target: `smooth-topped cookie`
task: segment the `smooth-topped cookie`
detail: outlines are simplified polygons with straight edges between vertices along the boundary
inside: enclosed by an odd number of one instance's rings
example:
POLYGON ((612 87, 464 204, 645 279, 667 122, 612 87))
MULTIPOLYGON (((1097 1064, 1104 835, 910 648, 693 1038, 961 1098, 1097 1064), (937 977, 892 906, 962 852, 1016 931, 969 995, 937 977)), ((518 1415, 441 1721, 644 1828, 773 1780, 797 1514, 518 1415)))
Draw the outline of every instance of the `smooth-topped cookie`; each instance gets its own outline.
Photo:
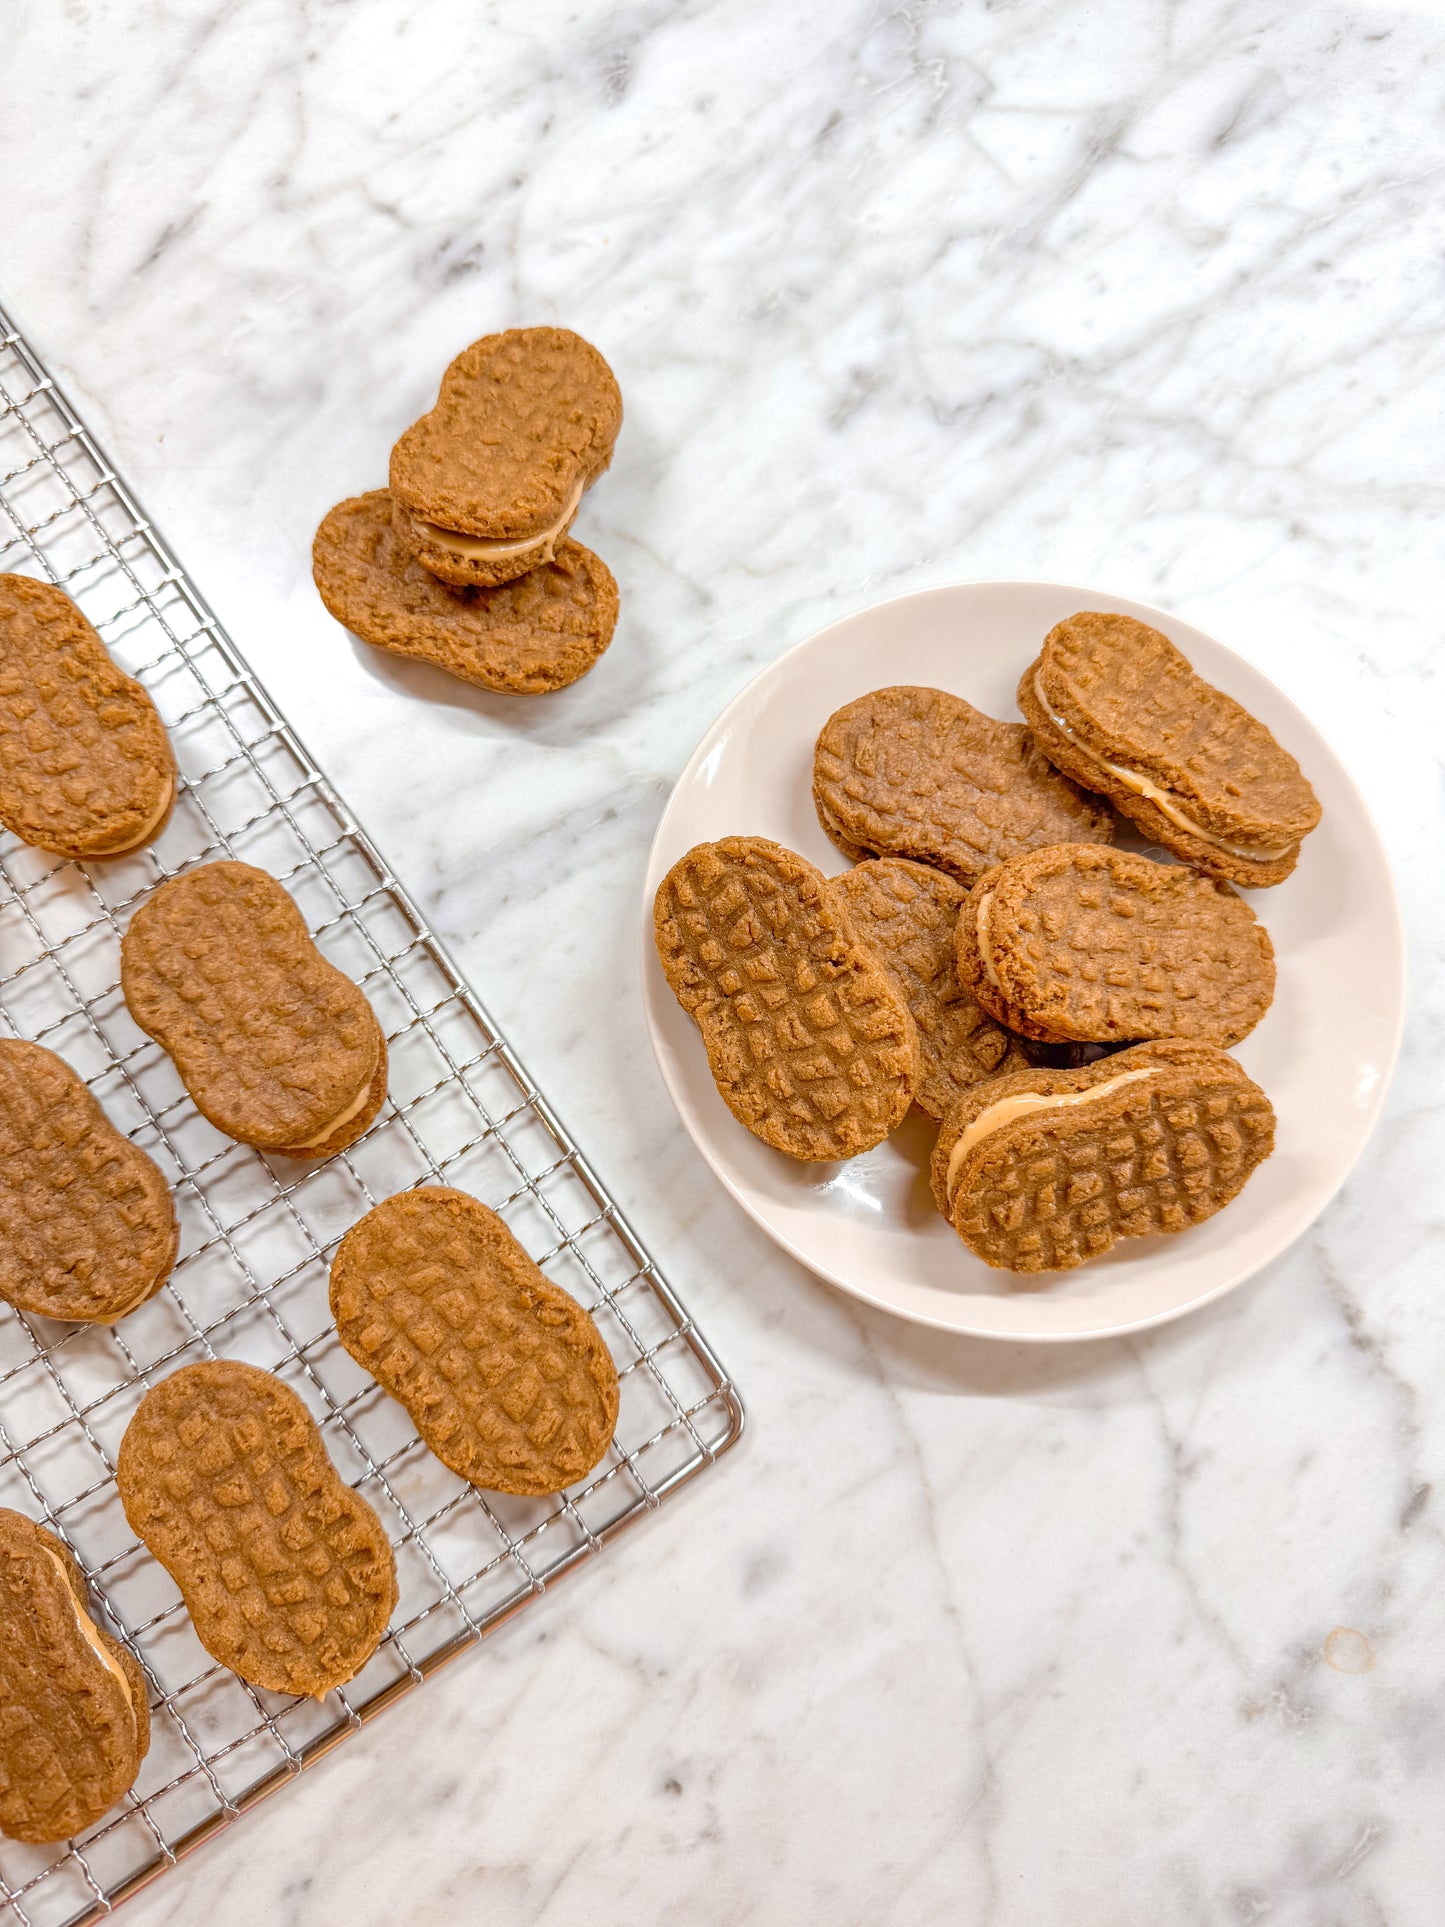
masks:
POLYGON ((168 1277, 176 1255, 179 1230, 167 1183, 151 1158, 117 1131, 80 1078, 54 1053, 35 1043, 0 1038, 0 1297, 29 1313, 84 1322, 111 1323, 149 1298, 168 1277))
POLYGON ((918 1035, 903 995, 834 900, 822 875, 805 858, 761 837, 739 836, 696 846, 672 867, 657 890, 654 938, 664 972, 680 1004, 699 1025, 718 1092, 737 1118, 765 1142, 797 1159, 826 1160, 852 1157, 880 1142, 904 1117, 922 1074, 918 1035))
POLYGON ((1105 796, 1157 844, 1210 875, 1247 887, 1279 883, 1293 871, 1302 839, 1320 822, 1320 805, 1296 761, 1248 710, 1198 676, 1182 653, 1160 632, 1127 616, 1084 611, 1055 626, 1019 684, 1018 702, 1041 748, 1061 772, 1105 796))
POLYGON ((430 1186, 390 1198, 371 1210, 343 1237, 332 1264, 329 1299, 341 1343, 406 1408, 427 1446, 451 1470, 478 1487, 526 1495, 553 1494, 583 1477, 603 1456, 615 1430, 620 1397, 616 1369, 593 1319, 570 1296, 546 1278, 497 1214, 462 1191, 430 1186))
POLYGON ((923 1069, 913 1102, 929 1116, 940 1120, 962 1092, 984 1079, 1029 1063, 1015 1038, 986 1012, 957 976, 954 936, 959 911, 967 892, 945 873, 900 858, 869 859, 829 882, 829 889, 904 997, 919 1033, 923 1069))
POLYGON ((314 1158, 332 1155, 358 1138, 379 1111, 386 1089, 386 1042, 364 993, 320 954, 287 890, 265 872, 237 861, 206 864, 162 884, 136 912, 122 942, 120 982, 134 1021, 170 1053, 194 1103, 211 1124, 240 1141, 279 1155, 314 1158))
POLYGON ((1027 728, 988 717, 957 696, 926 687, 896 686, 876 690, 834 712, 822 729, 815 748, 813 794, 821 826, 848 857, 897 856, 941 868, 969 885, 990 866, 1034 847, 1073 841, 1107 843, 1113 834, 1109 809, 1062 777, 1034 743, 1027 728))
POLYGON ((212 1656, 250 1683, 276 1692, 319 1697, 358 1674, 384 1635, 397 1595, 394 1557, 378 1515, 337 1474, 314 1422, 298 1396, 271 1373, 224 1359, 185 1366, 146 1393, 124 1434, 115 1470, 119 1492, 130 1526, 176 1581, 201 1643, 212 1656))
POLYGON ((1273 1147, 1274 1117, 1268 1098, 1228 1053, 1208 1045, 1171 1041, 1140 1044, 1084 1069, 1016 1071, 964 1094, 943 1122, 930 1173, 937 1206, 969 1249, 991 1266, 1026 1273, 1072 1268, 1102 1255, 1123 1238, 1177 1232, 1205 1220, 1231 1201, 1273 1147))
POLYGON ((550 561, 577 511, 581 495, 608 466, 623 413, 620 394, 613 373, 597 350, 571 330, 540 326, 488 335, 464 350, 447 368, 436 405, 401 436, 392 451, 389 475, 395 527, 400 538, 433 574, 456 586, 489 586, 512 579, 550 561))
POLYGON ((1268 1010, 1276 986, 1273 945, 1251 909, 1228 885, 1187 868, 1108 848, 1066 844, 1016 858, 988 873, 973 887, 957 921, 956 942, 960 977, 995 1018, 1032 1039, 1109 1043, 1172 1036, 1227 1046, 1244 1037, 1268 1010))
POLYGON ((92 625, 62 590, 27 577, 0 574, 0 823, 31 845, 75 860, 119 856, 140 848, 158 834, 170 812, 175 796, 175 771, 166 731, 146 690, 116 666, 92 625))
POLYGON ((542 694, 573 683, 593 667, 612 639, 618 612, 618 587, 606 566, 594 553, 568 538, 558 542, 554 559, 512 580, 492 588, 452 589, 423 567, 393 531, 390 492, 381 489, 340 503, 322 521, 313 546, 313 571, 318 590, 331 613, 364 641, 394 654, 426 662, 482 689, 515 694, 542 694))
POLYGON ((150 1720, 145 1678, 131 1653, 93 1620, 83 1572, 63 1541, 19 1513, 0 1508, 0 1831, 27 1843, 50 1843, 74 1836, 102 1817, 133 1785, 150 1743, 150 1720))

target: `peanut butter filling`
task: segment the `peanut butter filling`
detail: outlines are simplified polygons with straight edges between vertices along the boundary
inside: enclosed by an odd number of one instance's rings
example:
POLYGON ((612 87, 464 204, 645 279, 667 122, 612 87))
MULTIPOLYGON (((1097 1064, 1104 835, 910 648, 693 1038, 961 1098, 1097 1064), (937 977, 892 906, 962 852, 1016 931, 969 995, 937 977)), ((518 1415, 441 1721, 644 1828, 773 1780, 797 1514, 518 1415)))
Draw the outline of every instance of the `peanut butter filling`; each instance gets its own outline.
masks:
POLYGON ((420 541, 468 559, 501 560, 523 553, 539 546, 545 547, 549 559, 557 540, 562 536, 575 515, 584 487, 583 479, 579 479, 566 506, 556 521, 545 529, 525 537, 498 539, 476 537, 448 529, 405 512, 410 526, 420 541))
POLYGON ((369 1097, 374 1069, 366 1078, 357 1097, 342 1111, 312 1136, 287 1149, 300 1151, 309 1150, 323 1143, 357 1116, 369 1097))
POLYGON ((92 853, 97 856, 118 856, 130 853, 144 846, 164 819, 171 807, 175 796, 175 780, 172 776, 156 809, 140 830, 123 844, 107 846, 92 853))
POLYGON ((1101 1098, 1113 1091, 1158 1075, 1157 1068, 1129 1070, 1079 1092, 1059 1095, 1024 1091, 1001 1099, 981 1112, 962 1132, 950 1155, 945 1187, 950 1207, 963 1162, 973 1147, 985 1137, 1017 1119, 1038 1113, 1080 1107, 1101 1098))
POLYGON ((62 1559, 48 1548, 41 1548, 55 1566, 61 1577, 75 1614, 79 1630, 96 1655, 121 1686, 133 1717, 135 1710, 130 1681, 119 1664, 105 1646, 84 1605, 76 1596, 71 1575, 62 1559))

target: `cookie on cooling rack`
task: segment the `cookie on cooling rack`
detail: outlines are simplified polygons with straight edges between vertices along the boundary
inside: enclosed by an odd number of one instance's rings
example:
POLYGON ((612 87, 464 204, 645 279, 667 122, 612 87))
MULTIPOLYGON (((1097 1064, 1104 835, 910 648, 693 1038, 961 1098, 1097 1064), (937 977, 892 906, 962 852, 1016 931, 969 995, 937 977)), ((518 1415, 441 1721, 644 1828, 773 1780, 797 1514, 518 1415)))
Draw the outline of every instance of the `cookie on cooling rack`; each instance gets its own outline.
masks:
POLYGON ((135 1532, 176 1581, 201 1643, 212 1656, 250 1683, 276 1692, 319 1697, 358 1674, 379 1644, 398 1598, 394 1559, 383 1525, 372 1508, 341 1480, 325 1449, 320 1432, 299 1397, 272 1374, 235 1360, 186 1365, 147 1392, 126 1430, 117 1459, 116 1479, 125 1514, 135 1532))
POLYGON ((19 1513, 0 1508, 0 1831, 26 1843, 53 1843, 83 1831, 117 1803, 134 1782, 151 1741, 145 1676, 131 1653, 92 1619, 84 1574, 63 1541, 19 1513))
POLYGON ((546 1278, 497 1214, 458 1189, 429 1186, 390 1198, 369 1211, 343 1238, 332 1262, 330 1304, 343 1347, 408 1411, 422 1439, 441 1462, 475 1486, 522 1495, 551 1495, 583 1477, 600 1461, 615 1431, 619 1406, 618 1374, 595 1322, 570 1296, 546 1278))
POLYGON ((82 1322, 110 1324, 149 1298, 168 1277, 176 1256, 179 1230, 167 1183, 151 1158, 117 1131, 83 1081, 54 1052, 31 1042, 0 1038, 0 1297, 26 1312, 82 1322))
POLYGON ((958 978, 954 941, 958 913, 967 893, 961 885, 944 873, 903 859, 869 859, 829 882, 828 889, 903 996, 917 1028, 922 1054, 922 1074, 912 1101, 929 1116, 940 1121, 962 1092, 980 1081, 1029 1063, 1016 1038, 988 1014, 958 978))
POLYGON ((386 1040, 363 992, 321 955, 289 893, 270 874, 238 861, 206 864, 162 884, 136 912, 122 941, 120 982, 135 1022, 169 1052, 199 1112, 228 1136, 274 1154, 299 1158, 328 1157, 356 1141, 374 1119, 386 1095, 386 1040))
POLYGON ((871 855, 901 857, 939 868, 969 884, 991 866, 1024 850, 1065 842, 1108 843, 1113 833, 1109 809, 1060 775, 1035 744, 1027 728, 988 717, 957 696, 928 687, 896 686, 876 690, 838 709, 824 725, 815 747, 813 795, 821 826, 850 859, 871 855))
POLYGON ((955 928, 959 974, 987 1011, 1023 1035, 1047 1041, 1117 1042, 1176 1036, 1223 1046, 1238 1042, 1259 1022, 1273 999, 1276 973, 1271 939, 1248 905, 1228 885, 1184 867, 1109 848, 1067 844, 1018 857, 986 873, 969 893, 955 928))
POLYGON ((68 596, 50 584, 14 574, 0 574, 0 823, 30 845, 72 859, 115 857, 140 849, 161 831, 175 800, 175 769, 166 731, 145 688, 118 669, 94 628, 68 596))
POLYGON ((1226 1052, 1208 1045, 1166 1041, 1135 1046, 1082 1070, 1020 1070, 964 1094, 943 1122, 930 1173, 937 1207, 970 1250, 990 1266, 1025 1273, 1072 1268, 1101 1256, 1123 1238, 1183 1231, 1229 1204, 1273 1147, 1274 1115, 1267 1096, 1226 1052))
POLYGON ((443 377, 437 404, 400 436, 391 455, 389 478, 396 534, 432 574, 458 587, 492 587, 550 562, 575 515, 582 494, 608 466, 622 417, 621 397, 612 370, 597 350, 571 330, 537 326, 482 337, 454 359, 443 377))
POLYGON ((1267 728, 1237 702, 1199 677, 1181 652, 1162 633, 1125 615, 1082 611, 1056 626, 1020 682, 1017 701, 1044 753, 1063 774, 1104 795, 1154 842, 1207 874, 1241 886, 1279 884, 1294 870, 1303 839, 1321 820, 1320 804, 1298 765, 1267 728))
POLYGON ((313 573, 321 597, 331 614, 363 640, 390 653, 426 662, 482 689, 513 694, 544 694, 576 681, 594 666, 611 641, 618 614, 617 584, 600 558, 570 538, 559 541, 553 558, 527 573, 492 588, 450 589, 422 566, 393 530, 390 492, 377 490, 340 503, 323 519, 313 544, 313 573))
POLYGON ((822 874, 802 857, 762 837, 741 836, 696 846, 673 866, 659 886, 655 903, 655 940, 664 973, 679 1002, 700 1027, 718 1092, 738 1119, 765 1142, 797 1159, 828 1160, 852 1157, 882 1141, 905 1115, 922 1076, 922 1060, 917 1031, 903 995, 834 899, 822 874))

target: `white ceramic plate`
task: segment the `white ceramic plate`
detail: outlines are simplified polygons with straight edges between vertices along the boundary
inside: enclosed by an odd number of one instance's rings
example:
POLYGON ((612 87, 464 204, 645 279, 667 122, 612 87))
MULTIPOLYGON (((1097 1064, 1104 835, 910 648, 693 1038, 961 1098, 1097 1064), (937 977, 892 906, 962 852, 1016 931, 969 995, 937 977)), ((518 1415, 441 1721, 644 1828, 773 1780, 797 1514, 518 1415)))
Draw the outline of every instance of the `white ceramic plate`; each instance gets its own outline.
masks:
POLYGON ((863 1300, 929 1326, 1020 1341, 1074 1340, 1124 1332, 1163 1322, 1218 1297, 1256 1272, 1308 1228, 1343 1181, 1372 1131, 1396 1060, 1403 1017, 1403 942, 1398 907, 1381 842, 1361 796, 1329 746, 1278 688, 1213 638, 1164 612, 1089 589, 1023 581, 963 584, 899 599, 842 620, 794 649, 753 680, 710 728, 676 785, 651 850, 644 904, 644 1004, 660 1069, 681 1117, 709 1165, 747 1212, 783 1247, 815 1272, 863 1300), (884 1145, 848 1163, 800 1164, 766 1147, 731 1116, 712 1083, 699 1034, 666 985, 652 945, 652 898, 664 873, 691 845, 733 834, 763 834, 803 854, 830 875, 848 866, 818 825, 811 798, 812 746, 825 718, 839 706, 881 685, 916 683, 953 691, 994 716, 1016 719, 1016 682, 1052 625, 1082 608, 1131 614, 1166 633, 1201 673, 1260 717, 1304 766, 1325 811, 1288 883, 1247 894, 1275 942, 1279 974, 1275 1005, 1235 1054, 1271 1097, 1278 1117, 1277 1149, 1234 1203, 1205 1224, 1174 1237, 1124 1241, 1101 1262, 1033 1281, 990 1269, 972 1256, 933 1207, 926 1171, 936 1128, 916 1110, 884 1145))

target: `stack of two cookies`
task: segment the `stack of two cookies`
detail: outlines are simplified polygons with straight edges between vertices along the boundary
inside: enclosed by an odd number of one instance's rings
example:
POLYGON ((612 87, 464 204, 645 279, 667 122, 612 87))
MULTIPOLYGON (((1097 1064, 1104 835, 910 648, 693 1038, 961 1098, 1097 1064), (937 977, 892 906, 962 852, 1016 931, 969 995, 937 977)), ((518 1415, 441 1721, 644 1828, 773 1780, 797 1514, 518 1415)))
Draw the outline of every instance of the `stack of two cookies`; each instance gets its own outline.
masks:
POLYGON ((329 611, 363 640, 388 652, 423 660, 487 691, 541 694, 573 683, 593 666, 611 641, 618 613, 617 584, 601 559, 567 535, 583 494, 609 465, 623 413, 618 384, 601 353, 569 329, 542 327, 504 331, 475 341, 449 364, 435 406, 403 433, 391 453, 389 486, 339 503, 323 520, 312 547, 315 581, 329 611))

